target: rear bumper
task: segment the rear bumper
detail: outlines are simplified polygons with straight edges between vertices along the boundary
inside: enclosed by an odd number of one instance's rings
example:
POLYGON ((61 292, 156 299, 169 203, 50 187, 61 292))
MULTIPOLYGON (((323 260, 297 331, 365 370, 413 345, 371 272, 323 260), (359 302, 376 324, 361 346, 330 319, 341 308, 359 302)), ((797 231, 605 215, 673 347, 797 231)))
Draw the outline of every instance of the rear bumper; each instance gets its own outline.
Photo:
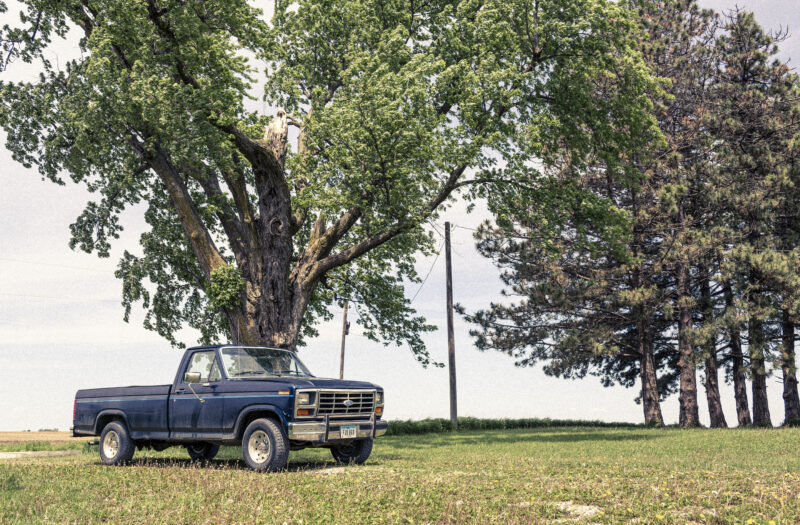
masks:
POLYGON ((74 427, 70 427, 70 432, 73 437, 77 437, 94 436, 95 434, 92 428, 79 428, 72 426, 74 427))
POLYGON ((384 421, 359 420, 355 421, 330 420, 319 422, 290 422, 288 425, 288 436, 290 440, 311 442, 318 443, 341 440, 340 428, 343 426, 357 426, 356 439, 361 439, 378 437, 384 435, 388 427, 388 422, 384 421))

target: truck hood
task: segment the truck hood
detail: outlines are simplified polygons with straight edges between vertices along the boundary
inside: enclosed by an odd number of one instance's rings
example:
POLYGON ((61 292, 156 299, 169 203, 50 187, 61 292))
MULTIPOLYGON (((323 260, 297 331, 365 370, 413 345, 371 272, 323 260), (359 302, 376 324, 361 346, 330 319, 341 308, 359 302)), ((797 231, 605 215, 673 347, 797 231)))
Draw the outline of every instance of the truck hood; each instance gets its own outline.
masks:
POLYGON ((379 388, 378 386, 372 383, 368 382, 348 380, 342 380, 330 378, 294 378, 292 384, 299 388, 304 388, 308 387, 315 388, 379 388))
POLYGON ((381 389, 381 387, 372 383, 360 381, 332 379, 333 378, 319 378, 315 377, 309 378, 283 377, 278 378, 260 379, 249 379, 243 380, 249 383, 280 383, 286 385, 290 385, 298 389, 309 388, 351 389, 381 389))

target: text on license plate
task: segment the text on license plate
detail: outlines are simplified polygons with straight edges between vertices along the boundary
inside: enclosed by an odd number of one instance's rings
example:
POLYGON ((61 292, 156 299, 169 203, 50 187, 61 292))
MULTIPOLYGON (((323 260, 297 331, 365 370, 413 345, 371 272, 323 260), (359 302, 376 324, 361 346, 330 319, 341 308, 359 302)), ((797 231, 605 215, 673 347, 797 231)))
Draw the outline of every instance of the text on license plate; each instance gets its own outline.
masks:
POLYGON ((340 426, 340 438, 353 438, 357 437, 357 426, 340 426))

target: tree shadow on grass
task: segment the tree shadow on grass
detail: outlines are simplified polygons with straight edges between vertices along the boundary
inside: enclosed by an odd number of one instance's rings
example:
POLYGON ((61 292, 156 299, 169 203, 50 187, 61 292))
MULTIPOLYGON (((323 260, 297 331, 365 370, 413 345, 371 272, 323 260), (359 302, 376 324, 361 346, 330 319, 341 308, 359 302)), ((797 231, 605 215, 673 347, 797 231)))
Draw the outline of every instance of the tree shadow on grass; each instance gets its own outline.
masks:
MULTIPOLYGON (((227 470, 238 470, 251 471, 242 459, 215 459, 208 461, 195 461, 188 459, 169 457, 146 457, 144 458, 134 458, 128 466, 144 468, 176 468, 190 470, 194 469, 227 470)), ((324 473, 328 471, 338 472, 342 469, 352 469, 356 471, 360 469, 379 466, 383 461, 401 457, 383 454, 379 459, 369 460, 367 465, 361 466, 347 466, 337 463, 332 459, 328 461, 310 461, 306 460, 290 461, 285 472, 319 472, 324 473)), ((102 466, 103 464, 98 461, 95 465, 102 466)))

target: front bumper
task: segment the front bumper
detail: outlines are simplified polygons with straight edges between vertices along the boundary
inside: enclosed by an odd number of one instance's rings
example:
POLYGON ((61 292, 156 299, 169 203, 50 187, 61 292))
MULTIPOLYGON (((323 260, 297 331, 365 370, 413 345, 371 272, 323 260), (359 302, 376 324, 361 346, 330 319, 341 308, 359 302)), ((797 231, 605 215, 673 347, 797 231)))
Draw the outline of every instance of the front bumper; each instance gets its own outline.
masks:
POLYGON ((288 436, 290 440, 320 443, 331 441, 341 440, 340 427, 345 426, 357 426, 356 439, 372 438, 381 436, 385 434, 388 427, 388 422, 379 420, 374 421, 370 420, 359 420, 355 421, 337 420, 327 420, 319 422, 290 422, 288 425, 288 436))

